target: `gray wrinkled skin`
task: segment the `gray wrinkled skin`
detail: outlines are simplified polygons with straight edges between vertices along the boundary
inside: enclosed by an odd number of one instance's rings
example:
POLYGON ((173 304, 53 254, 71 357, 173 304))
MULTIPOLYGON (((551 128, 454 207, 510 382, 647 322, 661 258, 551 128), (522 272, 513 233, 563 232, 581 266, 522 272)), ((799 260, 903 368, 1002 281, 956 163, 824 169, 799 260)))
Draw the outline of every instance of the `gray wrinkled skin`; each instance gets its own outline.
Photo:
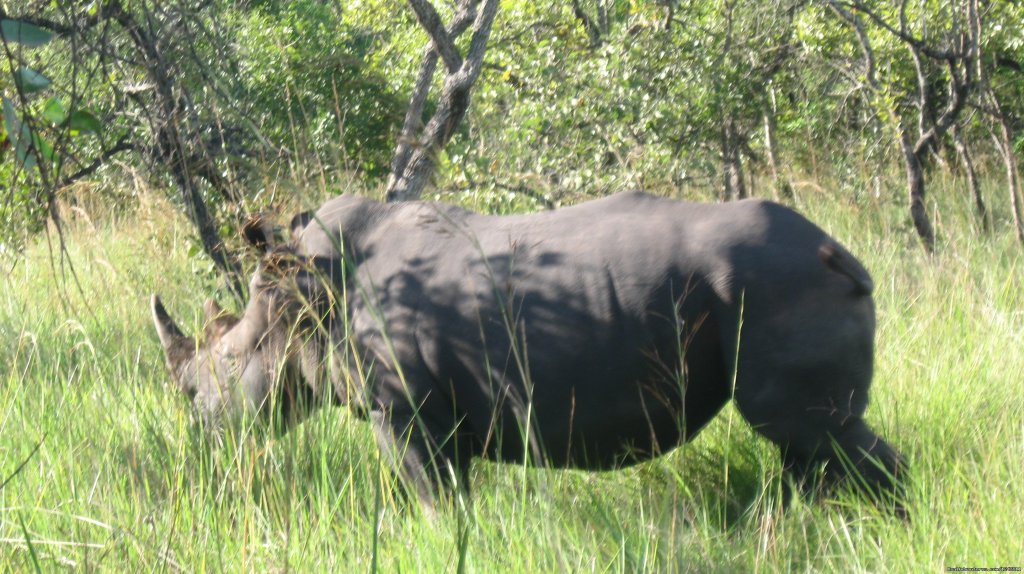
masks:
POLYGON ((850 462, 870 491, 891 491, 902 466, 899 456, 863 422, 872 374, 875 321, 870 277, 854 257, 812 223, 786 207, 756 199, 710 206, 628 192, 552 212, 499 217, 481 215, 443 204, 419 202, 387 204, 345 195, 327 202, 310 218, 296 219, 293 241, 266 254, 251 284, 252 298, 241 317, 226 316, 208 301, 205 341, 198 345, 182 334, 154 296, 154 317, 175 381, 208 420, 246 409, 258 412, 284 410, 296 421, 314 404, 326 401, 347 404, 373 423, 379 444, 400 469, 407 484, 427 503, 452 484, 462 484, 472 457, 591 469, 615 468, 647 460, 693 438, 731 397, 755 430, 780 446, 785 467, 799 482, 823 461, 830 481, 844 477, 850 462))

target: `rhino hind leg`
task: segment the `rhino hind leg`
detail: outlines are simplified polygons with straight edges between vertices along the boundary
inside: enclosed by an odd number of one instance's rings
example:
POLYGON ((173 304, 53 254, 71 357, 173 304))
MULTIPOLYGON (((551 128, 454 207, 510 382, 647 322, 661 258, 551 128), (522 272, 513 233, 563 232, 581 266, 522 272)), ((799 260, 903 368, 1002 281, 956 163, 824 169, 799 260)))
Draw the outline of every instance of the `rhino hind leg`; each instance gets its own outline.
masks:
POLYGON ((439 498, 451 493, 457 488, 466 490, 470 457, 466 441, 460 439, 460 434, 419 414, 373 411, 370 418, 374 429, 374 435, 383 455, 398 474, 407 494, 414 494, 426 509, 431 509, 437 505, 439 498))

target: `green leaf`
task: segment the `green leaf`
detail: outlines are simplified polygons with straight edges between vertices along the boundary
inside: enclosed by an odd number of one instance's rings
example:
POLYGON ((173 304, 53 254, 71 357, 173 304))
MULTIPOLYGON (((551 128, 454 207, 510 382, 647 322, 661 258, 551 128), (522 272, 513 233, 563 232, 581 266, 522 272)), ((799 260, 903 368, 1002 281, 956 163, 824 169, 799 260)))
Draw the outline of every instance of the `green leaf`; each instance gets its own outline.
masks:
POLYGON ((36 159, 35 155, 31 150, 32 135, 29 127, 18 118, 16 110, 12 101, 8 97, 3 97, 3 113, 5 126, 10 140, 15 149, 15 152, 18 160, 26 170, 32 169, 36 164, 36 159))
MULTIPOLYGON (((37 163, 36 155, 28 144, 32 137, 23 137, 32 135, 29 133, 23 133, 18 144, 15 148, 15 152, 19 163, 25 171, 29 171, 36 167, 37 163)), ((22 127, 27 130, 27 126, 22 127)))
POLYGON ((3 97, 3 114, 5 127, 9 138, 12 144, 16 147, 20 145, 20 135, 23 127, 21 122, 17 115, 13 102, 8 97, 3 97))
POLYGON ((12 102, 7 97, 3 97, 3 114, 5 127, 8 134, 13 134, 16 132, 15 127, 18 123, 17 115, 12 102))
POLYGON ((67 119, 67 113, 64 106, 60 100, 56 98, 49 98, 45 104, 42 113, 42 115, 45 119, 53 124, 63 124, 67 119))
POLYGON ((0 34, 6 41, 19 43, 29 47, 36 47, 41 46, 49 42, 53 37, 53 33, 49 31, 29 23, 16 20, 5 19, 0 21, 0 34))
POLYGON ((55 156, 53 148, 49 143, 37 134, 33 133, 32 135, 32 139, 35 150, 39 153, 39 155, 50 162, 53 162, 55 156))
POLYGON ((93 114, 85 110, 76 110, 71 115, 69 119, 69 124, 72 130, 81 133, 98 133, 102 131, 102 122, 93 114))
POLYGON ((43 90, 50 86, 51 82, 48 78, 33 69, 23 66, 21 66, 15 73, 14 77, 16 86, 25 93, 30 93, 43 90))

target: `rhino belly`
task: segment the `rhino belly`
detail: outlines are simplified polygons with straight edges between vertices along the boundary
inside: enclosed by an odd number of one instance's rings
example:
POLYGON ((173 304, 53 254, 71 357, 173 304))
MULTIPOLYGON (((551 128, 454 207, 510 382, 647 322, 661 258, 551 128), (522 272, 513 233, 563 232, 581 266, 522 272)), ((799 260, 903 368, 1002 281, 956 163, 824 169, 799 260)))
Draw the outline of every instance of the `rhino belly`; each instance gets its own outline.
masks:
POLYGON ((487 422, 484 457, 509 462, 521 462, 525 459, 556 467, 591 469, 608 469, 631 465, 661 455, 691 438, 718 412, 728 399, 729 391, 716 331, 709 325, 701 330, 685 334, 685 368, 680 366, 680 344, 675 330, 659 334, 616 339, 613 344, 592 346, 590 352, 569 358, 532 361, 532 400, 517 401, 508 399, 494 403, 492 413, 501 413, 487 422), (530 420, 529 442, 525 440, 526 420, 530 420))

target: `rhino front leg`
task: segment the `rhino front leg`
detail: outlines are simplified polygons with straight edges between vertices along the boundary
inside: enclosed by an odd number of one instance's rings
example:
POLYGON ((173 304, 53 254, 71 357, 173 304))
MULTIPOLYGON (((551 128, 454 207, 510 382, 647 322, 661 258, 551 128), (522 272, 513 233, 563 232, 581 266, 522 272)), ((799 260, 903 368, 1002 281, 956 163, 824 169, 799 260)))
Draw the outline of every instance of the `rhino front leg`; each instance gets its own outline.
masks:
POLYGON ((824 487, 842 479, 852 471, 856 476, 852 478, 878 492, 884 491, 895 492, 899 487, 893 480, 905 472, 905 464, 899 454, 858 418, 853 423, 839 429, 838 436, 828 435, 826 444, 810 449, 799 440, 794 447, 787 444, 780 445, 782 456, 782 467, 787 476, 806 494, 814 490, 813 474, 822 463, 827 463, 824 487))
POLYGON ((846 423, 825 446, 823 456, 828 462, 827 473, 835 477, 833 480, 847 479, 855 483, 858 488, 866 490, 874 497, 892 495, 896 495, 896 513, 905 517, 906 511, 899 502, 903 489, 900 481, 905 478, 906 464, 901 455, 884 440, 869 428, 862 419, 858 418, 846 423))
POLYGON ((419 413, 384 412, 376 410, 371 413, 374 435, 383 455, 398 473, 407 492, 414 493, 426 509, 433 508, 441 497, 448 495, 456 488, 467 489, 467 479, 470 456, 465 448, 460 448, 457 432, 449 425, 441 425, 419 413))
POLYGON ((875 499, 888 500, 895 495, 895 513, 906 518, 906 510, 899 501, 902 488, 899 481, 906 474, 906 464, 898 452, 871 430, 859 416, 841 422, 826 421, 814 416, 805 416, 804 420, 811 423, 801 430, 795 430, 791 420, 784 424, 766 425, 755 428, 780 446, 786 480, 783 493, 783 505, 788 506, 795 486, 805 494, 821 490, 826 492, 838 484, 845 483, 875 499), (816 474, 824 463, 824 474, 819 478, 816 474), (787 426, 789 431, 781 433, 776 431, 787 426))

